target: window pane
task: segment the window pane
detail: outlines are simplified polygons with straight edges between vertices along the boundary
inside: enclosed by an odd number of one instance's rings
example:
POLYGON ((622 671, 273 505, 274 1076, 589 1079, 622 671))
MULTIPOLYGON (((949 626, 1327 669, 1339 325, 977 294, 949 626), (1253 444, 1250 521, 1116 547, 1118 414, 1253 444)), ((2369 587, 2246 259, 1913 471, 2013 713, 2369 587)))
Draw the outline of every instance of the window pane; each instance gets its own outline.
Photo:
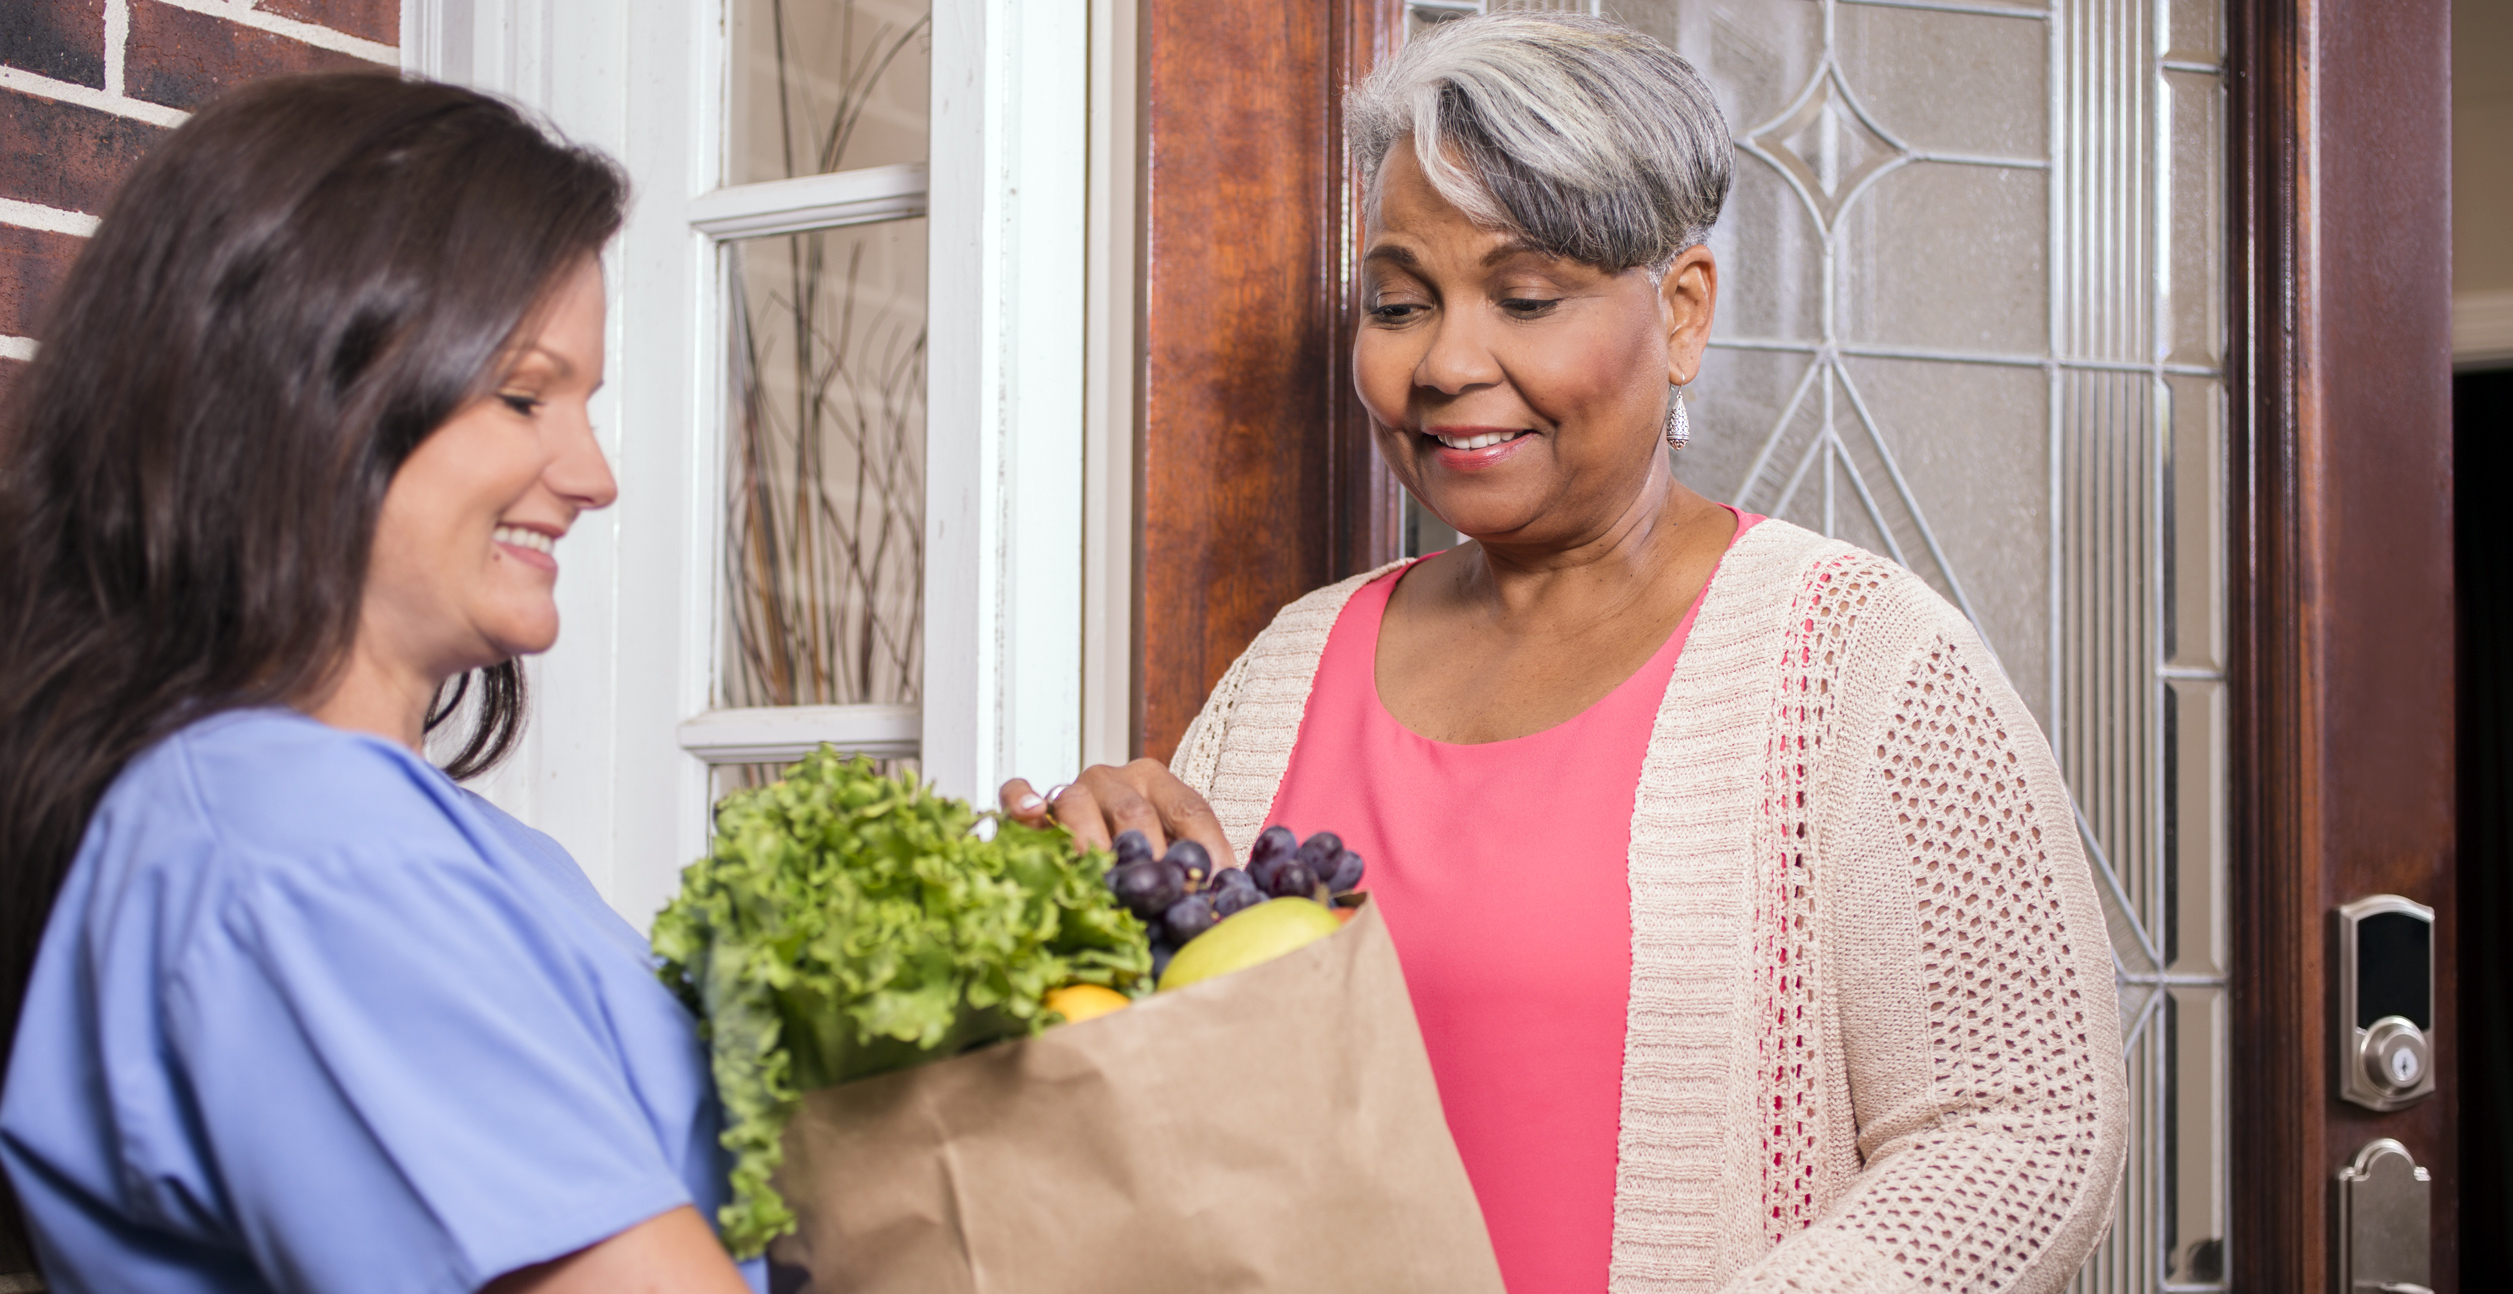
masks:
POLYGON ((918 703, 921 688, 925 411, 925 221, 909 220, 732 242, 726 248, 729 326, 724 622, 716 700, 722 706, 918 703))
POLYGON ((927 156, 931 0, 731 0, 730 147, 725 183, 742 184, 882 165, 925 161, 927 156))

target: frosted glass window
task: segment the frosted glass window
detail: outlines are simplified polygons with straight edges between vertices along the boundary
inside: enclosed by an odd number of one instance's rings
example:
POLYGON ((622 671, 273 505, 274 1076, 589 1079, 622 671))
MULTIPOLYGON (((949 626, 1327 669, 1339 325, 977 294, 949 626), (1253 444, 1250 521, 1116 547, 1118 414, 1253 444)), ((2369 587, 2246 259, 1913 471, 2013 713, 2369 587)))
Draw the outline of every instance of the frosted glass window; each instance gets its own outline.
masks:
POLYGON ((730 0, 729 146, 724 183, 739 184, 928 160, 931 0, 730 0))
POLYGON ((1602 12, 1664 38, 1713 84, 1741 149, 1735 189, 1713 240, 1723 290, 1712 351, 1688 398, 1696 434, 1677 471, 1704 493, 1862 544, 1912 568, 1970 615, 2054 742, 2103 888, 2118 973, 2136 1135, 2117 1224, 2075 1285, 2089 1293, 2225 1288, 2225 882, 2223 82, 2221 0, 2056 0, 1604 0, 1602 12))
POLYGON ((926 369, 925 221, 920 218, 729 242, 724 249, 731 292, 726 427, 725 619, 717 704, 730 707, 917 703, 921 691, 926 369))
MULTIPOLYGON (((922 687, 926 456, 927 241, 920 165, 929 155, 931 0, 729 0, 725 189, 709 200, 742 218, 700 224, 721 241, 724 333, 720 589, 713 704, 720 708, 888 707, 912 722, 922 687)), ((815 709, 794 714, 794 751, 866 721, 815 709)), ((725 779, 758 780, 756 741, 735 750, 701 752, 725 779)))

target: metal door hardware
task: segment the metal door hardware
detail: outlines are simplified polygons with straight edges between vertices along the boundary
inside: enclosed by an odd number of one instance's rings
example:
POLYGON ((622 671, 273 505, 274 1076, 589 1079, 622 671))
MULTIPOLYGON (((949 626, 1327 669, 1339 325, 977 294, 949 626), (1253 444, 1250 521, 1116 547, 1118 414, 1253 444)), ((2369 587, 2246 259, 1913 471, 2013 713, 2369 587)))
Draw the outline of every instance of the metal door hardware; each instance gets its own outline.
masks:
POLYGON ((2349 1101, 2380 1112, 2403 1108, 2434 1092, 2433 1038, 2432 909, 2397 895, 2375 895, 2339 908, 2340 1027, 2333 1034, 2339 1045, 2340 1094, 2349 1101))
POLYGON ((2399 1141, 2385 1137, 2362 1146, 2351 1165, 2339 1171, 2339 1219, 2341 1288, 2351 1294, 2379 1291, 2388 1294, 2430 1294, 2430 1177, 2399 1141))

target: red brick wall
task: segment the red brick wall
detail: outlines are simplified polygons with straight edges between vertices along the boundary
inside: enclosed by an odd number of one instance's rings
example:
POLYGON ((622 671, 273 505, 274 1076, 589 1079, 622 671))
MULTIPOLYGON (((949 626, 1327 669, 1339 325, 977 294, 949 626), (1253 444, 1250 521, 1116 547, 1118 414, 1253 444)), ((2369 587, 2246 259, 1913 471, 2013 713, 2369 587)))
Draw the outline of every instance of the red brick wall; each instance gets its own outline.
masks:
POLYGON ((234 85, 271 74, 397 63, 401 0, 0 0, 0 395, 13 381, 34 349, 43 302, 71 263, 115 186, 140 156, 193 109, 234 85))

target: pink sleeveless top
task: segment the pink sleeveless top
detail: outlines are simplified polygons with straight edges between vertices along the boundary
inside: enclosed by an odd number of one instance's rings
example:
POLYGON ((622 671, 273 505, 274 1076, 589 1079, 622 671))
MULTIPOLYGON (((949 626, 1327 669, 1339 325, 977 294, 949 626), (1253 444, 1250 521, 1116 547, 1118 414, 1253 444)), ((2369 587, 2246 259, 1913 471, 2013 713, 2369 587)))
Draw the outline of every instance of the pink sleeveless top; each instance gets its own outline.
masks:
MULTIPOLYGON (((1626 869, 1637 780, 1653 725, 1699 601, 1647 663, 1593 707, 1560 725, 1523 737, 1481 744, 1440 743, 1406 730, 1379 702, 1373 669, 1384 609, 1408 565, 1357 590, 1329 634, 1283 783, 1268 818, 1302 834, 1332 829, 1367 859, 1365 884, 1397 946, 1451 1131, 1482 1206, 1506 1286, 1517 1294, 1604 1291, 1611 1250, 1631 941, 1626 869)), ((1738 537, 1763 518, 1739 512, 1738 537)))

